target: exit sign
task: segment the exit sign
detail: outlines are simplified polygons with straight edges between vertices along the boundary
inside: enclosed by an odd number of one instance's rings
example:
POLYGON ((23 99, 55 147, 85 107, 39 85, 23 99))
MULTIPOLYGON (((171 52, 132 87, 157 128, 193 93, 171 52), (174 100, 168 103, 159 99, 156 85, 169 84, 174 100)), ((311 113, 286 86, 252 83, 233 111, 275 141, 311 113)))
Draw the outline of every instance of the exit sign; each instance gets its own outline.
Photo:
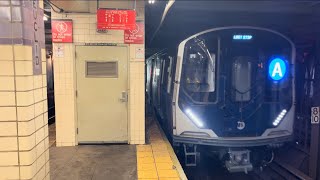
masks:
POLYGON ((97 29, 99 30, 103 30, 107 29, 112 30, 134 30, 136 27, 136 11, 134 10, 114 10, 102 9, 98 9, 97 12, 97 29))

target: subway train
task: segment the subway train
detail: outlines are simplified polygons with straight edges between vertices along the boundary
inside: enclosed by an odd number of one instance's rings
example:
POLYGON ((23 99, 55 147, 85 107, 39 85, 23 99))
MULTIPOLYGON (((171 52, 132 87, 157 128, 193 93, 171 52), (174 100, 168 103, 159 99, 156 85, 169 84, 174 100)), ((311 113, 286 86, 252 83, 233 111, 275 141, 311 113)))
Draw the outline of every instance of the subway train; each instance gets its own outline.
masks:
POLYGON ((176 49, 165 49, 151 56, 146 59, 146 101, 156 114, 162 127, 173 145, 182 152, 187 166, 196 166, 200 156, 200 149, 204 149, 208 153, 216 155, 229 172, 249 172, 255 167, 263 167, 272 161, 274 157, 273 150, 293 139, 293 128, 295 109, 295 45, 290 39, 278 32, 266 28, 243 26, 230 26, 210 29, 193 35, 182 41, 176 49))

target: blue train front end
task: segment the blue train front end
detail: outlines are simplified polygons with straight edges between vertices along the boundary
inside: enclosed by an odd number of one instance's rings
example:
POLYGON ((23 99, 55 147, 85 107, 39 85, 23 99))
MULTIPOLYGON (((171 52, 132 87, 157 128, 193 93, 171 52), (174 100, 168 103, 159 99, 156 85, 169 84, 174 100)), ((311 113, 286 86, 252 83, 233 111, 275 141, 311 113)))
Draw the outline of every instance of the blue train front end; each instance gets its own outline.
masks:
POLYGON ((295 95, 294 86, 294 68, 295 48, 292 42, 281 34, 267 29, 251 27, 227 27, 208 30, 195 35, 180 43, 178 51, 172 111, 173 111, 173 142, 180 144, 205 145, 224 148, 229 157, 226 166, 231 172, 252 170, 250 160, 250 147, 269 146, 277 145, 291 140, 293 132, 294 113, 295 109, 294 104, 295 95))

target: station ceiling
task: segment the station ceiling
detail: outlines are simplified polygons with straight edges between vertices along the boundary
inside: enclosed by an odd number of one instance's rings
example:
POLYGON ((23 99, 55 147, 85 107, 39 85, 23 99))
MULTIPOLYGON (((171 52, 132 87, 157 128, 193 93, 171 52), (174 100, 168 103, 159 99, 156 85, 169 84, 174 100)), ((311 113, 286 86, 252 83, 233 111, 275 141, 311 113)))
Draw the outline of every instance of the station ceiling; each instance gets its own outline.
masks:
MULTIPOLYGON (((248 1, 212 0, 201 1, 195 0, 176 0, 168 12, 164 20, 159 29, 158 28, 165 8, 168 1, 162 0, 155 0, 155 4, 150 4, 146 1, 145 17, 146 21, 146 39, 147 55, 159 49, 165 48, 169 46, 175 47, 180 41, 193 34, 207 29, 221 26, 244 25, 264 27, 273 29, 285 34, 302 46, 314 41, 320 34, 320 1, 310 1, 276 0, 270 1, 252 0, 248 1)), ((69 1, 61 0, 49 0, 53 3, 66 11, 86 12, 90 12, 89 7, 90 3, 97 3, 98 1, 78 0, 69 1)), ((99 0, 100 7, 109 8, 117 6, 119 1, 99 0)), ((51 44, 50 19, 46 23, 47 34, 46 32, 46 41, 51 44)), ((121 3, 124 9, 130 9, 134 7, 134 1, 128 1, 128 4, 121 3)), ((47 3, 45 4, 46 14, 50 17, 50 7, 47 3)))
POLYGON ((185 1, 177 0, 170 8, 161 26, 157 31, 163 12, 167 2, 161 1, 146 6, 146 41, 148 49, 167 48, 169 44, 175 47, 180 41, 193 34, 210 28, 222 26, 243 25, 264 27, 276 30, 290 37, 297 44, 303 46, 312 43, 320 33, 320 1, 225 1, 185 1))

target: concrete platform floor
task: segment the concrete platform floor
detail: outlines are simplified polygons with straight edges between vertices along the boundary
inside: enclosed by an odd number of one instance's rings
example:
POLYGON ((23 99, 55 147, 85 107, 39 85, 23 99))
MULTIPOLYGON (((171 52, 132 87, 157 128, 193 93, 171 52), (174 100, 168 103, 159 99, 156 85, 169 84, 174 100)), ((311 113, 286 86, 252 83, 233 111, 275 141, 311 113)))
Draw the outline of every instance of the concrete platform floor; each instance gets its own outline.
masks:
POLYGON ((50 153, 51 179, 54 180, 133 180, 137 179, 137 168, 136 147, 133 145, 80 145, 82 146, 68 147, 50 147, 50 153))

